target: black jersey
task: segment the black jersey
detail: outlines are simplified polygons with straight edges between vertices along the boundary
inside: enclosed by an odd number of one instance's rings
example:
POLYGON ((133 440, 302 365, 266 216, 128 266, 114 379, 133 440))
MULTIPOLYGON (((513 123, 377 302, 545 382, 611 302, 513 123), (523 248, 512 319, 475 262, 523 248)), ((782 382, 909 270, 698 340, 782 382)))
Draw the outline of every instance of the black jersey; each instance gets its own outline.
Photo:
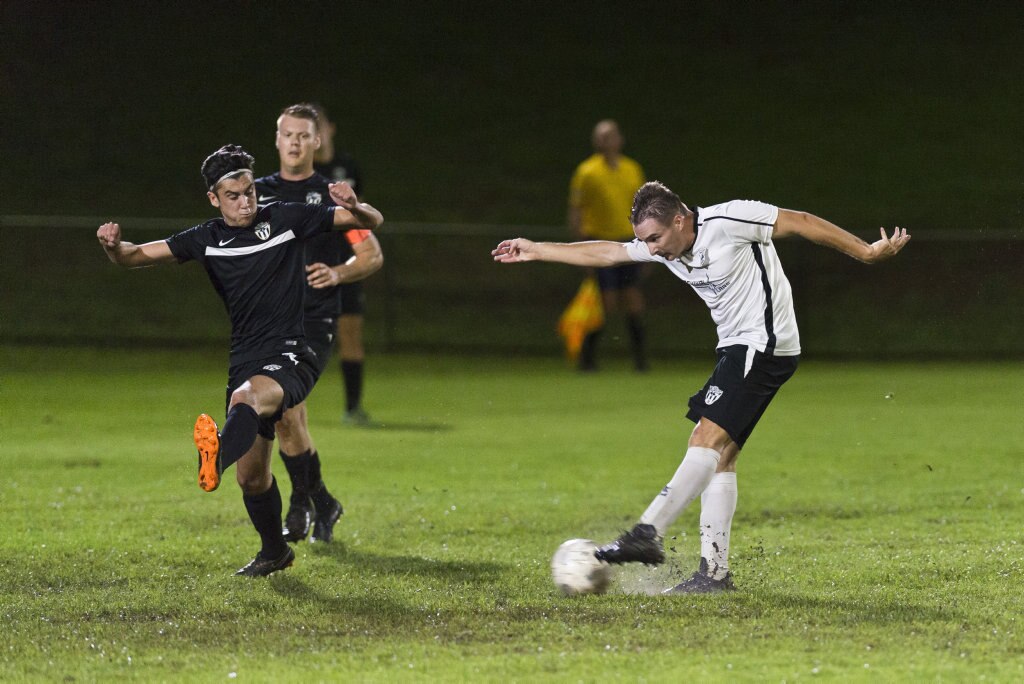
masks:
POLYGON ((330 162, 320 163, 314 163, 315 171, 334 182, 347 182, 358 195, 364 194, 365 190, 360 169, 354 159, 344 151, 335 150, 334 156, 330 162))
POLYGON ((303 312, 305 269, 303 243, 312 237, 331 230, 333 225, 333 208, 295 203, 275 203, 259 208, 252 225, 246 228, 230 227, 220 218, 198 225, 167 238, 166 242, 179 264, 193 259, 203 265, 215 289, 224 302, 232 324, 231 349, 231 365, 246 362, 304 347, 303 312))
MULTIPOLYGON (((283 180, 278 172, 255 180, 259 204, 277 201, 298 202, 315 205, 335 206, 330 197, 328 186, 332 181, 317 173, 301 181, 283 180)), ((320 262, 333 266, 343 263, 353 256, 353 250, 342 232, 333 231, 309 240, 305 246, 305 264, 311 264, 320 262)), ((307 285, 305 297, 305 317, 311 319, 335 318, 342 311, 339 287, 315 289, 307 285)))

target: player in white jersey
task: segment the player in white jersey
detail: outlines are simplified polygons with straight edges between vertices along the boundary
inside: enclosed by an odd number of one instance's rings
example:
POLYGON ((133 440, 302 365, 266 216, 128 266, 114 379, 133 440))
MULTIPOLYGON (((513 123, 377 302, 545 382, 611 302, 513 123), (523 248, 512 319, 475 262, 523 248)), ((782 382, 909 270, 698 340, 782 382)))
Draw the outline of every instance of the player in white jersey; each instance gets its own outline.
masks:
POLYGON ((741 448, 780 387, 796 370, 800 348, 790 286, 771 240, 794 235, 837 250, 866 263, 880 262, 897 254, 911 238, 904 229, 896 228, 890 238, 883 227, 880 239, 870 244, 822 218, 757 202, 739 200, 691 210, 663 184, 650 181, 636 192, 630 218, 637 239, 629 243, 594 241, 567 243, 539 243, 520 238, 501 242, 492 253, 496 262, 550 261, 589 267, 604 267, 624 263, 650 261, 662 263, 695 290, 707 304, 718 329, 717 364, 706 385, 690 399, 688 417, 696 423, 684 459, 671 480, 654 499, 633 529, 596 551, 595 556, 610 563, 640 562, 657 565, 665 560, 662 541, 668 528, 697 496, 701 496, 701 558, 698 572, 666 593, 709 593, 734 589, 728 562, 729 534, 737 500, 736 463, 741 448))

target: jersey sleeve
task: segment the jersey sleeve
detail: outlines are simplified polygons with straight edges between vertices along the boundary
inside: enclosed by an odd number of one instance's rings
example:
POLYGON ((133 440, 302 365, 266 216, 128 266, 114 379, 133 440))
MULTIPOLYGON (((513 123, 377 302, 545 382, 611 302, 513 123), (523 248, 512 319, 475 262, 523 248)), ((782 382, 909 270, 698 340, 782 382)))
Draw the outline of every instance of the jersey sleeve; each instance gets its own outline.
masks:
POLYGON ((296 232, 302 240, 306 240, 318 234, 331 231, 333 227, 335 207, 322 204, 308 204, 286 203, 281 205, 283 210, 288 213, 289 222, 296 226, 296 232))
POLYGON ((725 229, 727 234, 734 240, 740 242, 754 242, 766 244, 770 241, 773 232, 773 228, 778 216, 778 208, 773 205, 757 201, 743 200, 734 200, 728 204, 725 210, 725 216, 730 219, 727 223, 725 229))
POLYGON ((646 175, 641 165, 636 161, 631 159, 634 177, 634 182, 638 190, 646 181, 646 175))
POLYGON ((202 239, 204 225, 198 225, 175 234, 165 240, 172 254, 178 263, 182 263, 192 260, 202 260, 205 254, 206 241, 202 239))
POLYGON ((626 244, 626 251, 628 256, 635 262, 659 262, 664 263, 664 259, 656 255, 652 255, 647 245, 638 239, 634 239, 626 244))

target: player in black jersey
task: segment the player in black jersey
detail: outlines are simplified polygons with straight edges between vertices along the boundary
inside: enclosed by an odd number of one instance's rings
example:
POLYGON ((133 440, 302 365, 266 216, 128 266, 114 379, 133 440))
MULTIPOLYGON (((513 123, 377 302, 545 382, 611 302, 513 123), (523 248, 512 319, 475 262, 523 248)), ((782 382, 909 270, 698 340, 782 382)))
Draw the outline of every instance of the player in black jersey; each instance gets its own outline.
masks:
MULTIPOLYGON (((379 243, 369 230, 353 229, 343 233, 334 231, 313 237, 305 244, 308 287, 305 300, 304 325, 307 342, 317 355, 319 374, 323 372, 330 357, 340 302, 339 284, 358 281, 380 268, 384 260, 379 243)), ((341 504, 328 490, 322 478, 319 454, 308 431, 305 401, 286 411, 277 426, 280 454, 288 472, 292 486, 284 532, 285 540, 294 542, 305 539, 313 527, 311 541, 332 541, 334 525, 343 510, 341 504)), ((328 188, 331 181, 314 172, 313 159, 320 142, 317 110, 310 105, 300 104, 285 108, 277 119, 276 145, 280 160, 279 172, 255 180, 259 203, 278 201, 333 205, 328 188)))
POLYGON ((220 210, 221 216, 162 240, 138 245, 122 240, 118 223, 103 223, 96 235, 107 256, 116 264, 132 268, 172 262, 198 261, 205 269, 213 286, 224 302, 232 324, 226 419, 221 432, 211 417, 203 413, 196 421, 194 437, 199 453, 199 485, 207 492, 217 488, 224 470, 237 462, 236 476, 249 517, 261 538, 262 547, 254 559, 235 574, 260 577, 292 565, 294 554, 284 540, 281 527, 281 497, 270 468, 274 425, 285 410, 300 403, 312 388, 318 375, 314 356, 305 343, 302 324, 304 265, 303 241, 335 227, 373 229, 384 221, 379 211, 360 201, 345 183, 333 184, 328 188, 335 207, 282 203, 257 207, 252 157, 239 146, 226 145, 203 161, 202 171, 211 204, 220 210))
MULTIPOLYGON (((337 318, 337 324, 339 365, 345 392, 345 412, 342 417, 342 423, 358 426, 368 426, 373 424, 362 405, 365 350, 363 342, 363 328, 365 304, 365 296, 361 281, 342 283, 338 288, 340 299, 340 313, 337 318)), ((325 108, 319 104, 314 104, 319 116, 318 126, 321 142, 314 158, 314 170, 331 181, 348 183, 359 196, 365 195, 364 179, 360 168, 351 155, 335 146, 336 125, 331 121, 325 108)))

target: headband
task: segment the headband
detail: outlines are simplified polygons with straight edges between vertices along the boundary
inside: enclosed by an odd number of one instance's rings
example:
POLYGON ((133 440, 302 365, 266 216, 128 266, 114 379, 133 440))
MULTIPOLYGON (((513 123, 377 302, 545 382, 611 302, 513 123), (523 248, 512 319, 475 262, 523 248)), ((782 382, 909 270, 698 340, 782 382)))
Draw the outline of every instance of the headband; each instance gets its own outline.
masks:
POLYGON ((227 179, 236 177, 246 173, 250 173, 253 171, 247 168, 243 168, 228 172, 223 175, 208 187, 212 191, 223 181, 227 179))

